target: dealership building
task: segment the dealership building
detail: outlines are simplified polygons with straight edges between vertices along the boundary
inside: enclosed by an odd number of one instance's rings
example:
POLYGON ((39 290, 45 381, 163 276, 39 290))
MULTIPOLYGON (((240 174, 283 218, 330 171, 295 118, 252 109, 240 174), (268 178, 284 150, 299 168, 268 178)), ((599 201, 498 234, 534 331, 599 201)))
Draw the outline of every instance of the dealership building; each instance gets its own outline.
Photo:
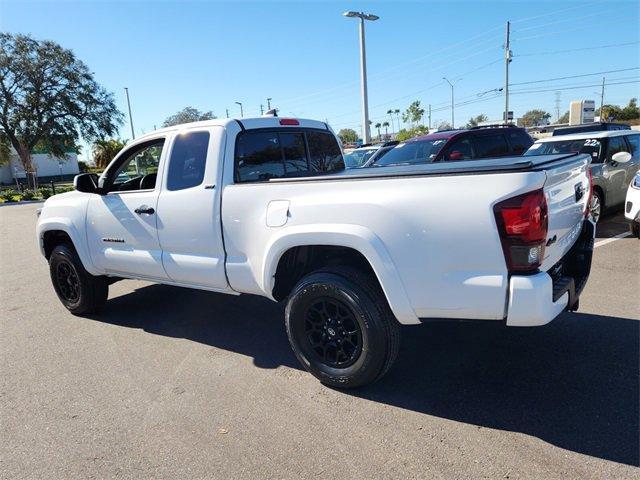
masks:
MULTIPOLYGON (((47 182, 53 180, 57 181, 61 180, 70 180, 79 173, 78 157, 75 152, 70 152, 66 154, 64 158, 53 156, 47 153, 38 152, 32 154, 32 162, 36 172, 39 182, 47 182)), ((16 151, 11 148, 9 158, 9 162, 0 166, 0 184, 5 185, 16 184, 16 180, 22 184, 26 184, 26 175, 24 169, 16 151)))

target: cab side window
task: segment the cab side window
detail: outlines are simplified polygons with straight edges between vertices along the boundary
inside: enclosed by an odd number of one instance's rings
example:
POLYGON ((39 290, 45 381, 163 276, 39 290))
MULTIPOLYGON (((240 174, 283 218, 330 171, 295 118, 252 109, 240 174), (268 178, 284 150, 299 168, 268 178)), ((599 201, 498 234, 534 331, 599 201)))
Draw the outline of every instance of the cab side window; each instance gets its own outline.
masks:
POLYGON ((520 131, 513 131, 509 133, 509 139, 511 146, 512 153, 517 155, 521 155, 533 144, 533 140, 527 133, 520 131))
POLYGON ((618 137, 613 137, 609 138, 608 146, 607 151, 606 157, 606 161, 609 162, 612 160, 613 155, 619 152, 624 152, 628 151, 628 149, 624 137, 620 136, 618 137))
POLYGON ((210 136, 208 132, 190 132, 182 134, 176 136, 172 149, 169 164, 167 182, 167 189, 172 191, 185 189, 200 185, 203 182, 205 170, 208 145, 210 136))
POLYGON ((150 142, 138 147, 134 147, 114 173, 110 175, 110 186, 107 191, 111 192, 118 191, 118 192, 144 190, 153 190, 156 185, 158 167, 164 143, 164 138, 150 142))
POLYGON ((472 141, 468 138, 464 138, 453 142, 452 146, 449 146, 443 155, 443 161, 453 161, 468 160, 472 159, 476 157, 473 146, 472 141))
POLYGON ((640 158, 640 134, 634 134, 636 135, 632 135, 626 136, 626 138, 629 143, 631 152, 630 152, 634 158, 640 158))
POLYGON ((507 155, 509 152, 509 148, 505 137, 501 134, 495 134, 491 135, 488 135, 476 137, 475 140, 476 152, 477 158, 496 157, 507 155))

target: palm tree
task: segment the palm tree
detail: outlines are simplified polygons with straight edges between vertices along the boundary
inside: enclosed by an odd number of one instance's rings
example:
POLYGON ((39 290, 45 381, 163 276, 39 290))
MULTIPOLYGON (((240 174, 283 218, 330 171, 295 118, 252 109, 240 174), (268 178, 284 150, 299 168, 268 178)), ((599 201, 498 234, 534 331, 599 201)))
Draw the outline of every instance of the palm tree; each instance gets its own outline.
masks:
POLYGON ((379 121, 378 123, 376 123, 374 127, 377 129, 378 133, 378 140, 381 140, 381 134, 380 129, 382 125, 379 121))
POLYGON ((389 125, 389 122, 386 121, 382 123, 382 125, 385 129, 385 139, 387 139, 389 138, 388 129, 389 125))
POLYGON ((394 110, 392 109, 390 109, 386 112, 389 116, 391 120, 392 134, 394 130, 394 125, 393 116, 394 110))
POLYGON ((119 139, 100 139, 95 141, 92 147, 92 150, 94 162, 97 168, 104 169, 120 151, 125 146, 126 142, 119 139))
POLYGON ((400 119, 400 109, 395 109, 393 113, 397 116, 398 126, 398 130, 402 129, 401 128, 400 119))

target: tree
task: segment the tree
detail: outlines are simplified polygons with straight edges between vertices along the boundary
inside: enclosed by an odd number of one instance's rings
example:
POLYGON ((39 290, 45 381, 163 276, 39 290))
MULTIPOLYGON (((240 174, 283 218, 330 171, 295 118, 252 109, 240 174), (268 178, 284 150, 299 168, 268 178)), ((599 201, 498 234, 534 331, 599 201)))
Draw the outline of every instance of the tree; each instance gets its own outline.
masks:
POLYGON ((377 129, 378 133, 378 138, 380 141, 381 137, 381 132, 380 130, 382 126, 383 125, 379 122, 377 122, 374 127, 377 129))
POLYGON ((97 168, 104 169, 126 144, 126 140, 114 139, 101 139, 96 141, 95 141, 92 147, 93 159, 97 168))
POLYGON ((551 116, 551 114, 545 111, 539 109, 535 109, 527 112, 522 116, 522 126, 526 127, 535 126, 546 124, 551 116))
POLYGON ((191 107, 186 107, 180 111, 175 114, 168 117, 163 123, 163 127, 167 127, 180 124, 214 119, 217 117, 210 111, 202 112, 195 108, 191 107))
POLYGON ((343 128, 337 134, 343 144, 354 143, 358 140, 358 135, 356 131, 352 129, 348 128, 343 128))
POLYGON ((568 123, 569 121, 569 111, 567 111, 558 119, 558 123, 568 123))
POLYGON ((17 152, 25 172, 33 172, 31 152, 38 145, 54 156, 65 158, 70 148, 75 149, 79 139, 92 140, 101 136, 114 134, 122 122, 123 116, 116 106, 113 95, 98 84, 86 65, 74 56, 73 52, 52 41, 38 41, 29 36, 17 34, 0 33, 0 89, 2 93, 0 111, 0 143, 10 144, 17 152))
POLYGON ((390 126, 389 122, 386 121, 382 123, 382 127, 386 128, 385 129, 385 138, 388 139, 389 137, 388 131, 388 127, 390 126))
POLYGON ((485 114, 480 114, 475 117, 470 118, 466 126, 466 128, 472 128, 478 126, 480 123, 485 122, 489 119, 488 118, 485 114))
POLYGON ((408 129, 402 129, 398 132, 396 136, 396 140, 400 141, 404 141, 409 139, 420 135, 424 135, 428 133, 428 128, 425 126, 419 125, 408 129))
POLYGON ((410 104, 406 111, 403 113, 402 118, 405 123, 410 123, 414 126, 419 123, 423 116, 425 111, 424 109, 420 108, 420 101, 416 100, 410 104))
POLYGON ((451 124, 449 122, 445 121, 441 121, 441 122, 437 124, 436 129, 439 130, 450 130, 453 128, 451 124))
MULTIPOLYGON (((390 109, 386 111, 387 115, 389 115, 391 122, 392 132, 394 128, 393 116, 394 110, 392 109, 390 109)), ((399 125, 398 126, 399 128, 399 125)))

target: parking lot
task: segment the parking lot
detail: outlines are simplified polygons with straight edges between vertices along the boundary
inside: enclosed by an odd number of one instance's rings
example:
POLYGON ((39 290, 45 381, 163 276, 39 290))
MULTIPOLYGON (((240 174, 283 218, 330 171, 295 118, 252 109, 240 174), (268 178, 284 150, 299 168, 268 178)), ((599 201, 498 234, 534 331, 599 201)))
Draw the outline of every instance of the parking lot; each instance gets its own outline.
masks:
POLYGON ((77 318, 65 311, 50 285, 47 265, 39 256, 33 235, 38 204, 0 206, 0 315, 2 344, 0 473, 5 478, 384 478, 637 478, 639 457, 639 341, 640 241, 630 238, 617 238, 627 230, 620 213, 604 220, 599 230, 591 276, 577 313, 567 313, 548 326, 530 329, 511 329, 484 323, 444 323, 404 328, 400 357, 388 375, 372 387, 351 391, 336 391, 323 386, 299 367, 286 339, 280 306, 259 297, 241 298, 127 280, 111 285, 110 300, 102 314, 93 318, 77 318))

